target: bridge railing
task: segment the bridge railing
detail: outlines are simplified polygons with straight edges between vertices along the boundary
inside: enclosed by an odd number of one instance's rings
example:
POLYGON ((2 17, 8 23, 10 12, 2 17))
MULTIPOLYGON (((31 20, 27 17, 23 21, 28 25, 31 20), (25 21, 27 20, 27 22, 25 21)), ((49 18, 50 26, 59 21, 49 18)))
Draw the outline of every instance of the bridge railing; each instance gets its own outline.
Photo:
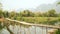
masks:
MULTIPOLYGON (((13 19, 5 18, 5 20, 8 24, 11 25, 11 24, 14 25, 15 27, 12 26, 13 30, 12 30, 14 33, 16 33, 16 34, 48 34, 48 31, 52 29, 60 29, 60 27, 59 26, 52 26, 52 25, 43 25, 43 24, 31 24, 31 23, 21 22, 16 20, 12 20, 13 19), (15 30, 15 28, 16 28, 18 31, 15 30), (13 31, 15 30, 16 32, 13 31), (16 26, 17 25, 17 27, 16 26), (16 33, 17 32, 17 33, 16 33)), ((11 28, 11 26, 9 26, 11 28)))

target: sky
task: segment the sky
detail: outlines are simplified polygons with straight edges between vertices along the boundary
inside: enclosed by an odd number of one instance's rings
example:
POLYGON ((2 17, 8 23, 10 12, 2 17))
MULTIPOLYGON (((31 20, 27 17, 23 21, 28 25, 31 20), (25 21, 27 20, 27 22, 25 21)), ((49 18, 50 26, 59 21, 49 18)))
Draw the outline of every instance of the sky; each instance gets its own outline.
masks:
POLYGON ((51 4, 55 2, 57 0, 0 0, 0 1, 3 5, 3 9, 6 10, 14 10, 23 9, 27 9, 34 8, 34 9, 38 6, 42 4, 51 4))

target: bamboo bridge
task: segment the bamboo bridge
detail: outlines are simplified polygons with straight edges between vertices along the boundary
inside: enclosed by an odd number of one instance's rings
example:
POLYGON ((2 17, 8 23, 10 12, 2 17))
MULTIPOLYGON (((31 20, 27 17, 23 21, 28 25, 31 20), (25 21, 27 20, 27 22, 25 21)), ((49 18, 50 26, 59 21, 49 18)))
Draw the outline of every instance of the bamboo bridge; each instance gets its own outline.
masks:
POLYGON ((9 28, 14 34, 51 34, 47 32, 49 32, 49 30, 55 30, 53 29, 57 30, 55 29, 60 29, 60 27, 59 26, 47 25, 39 24, 35 24, 24 22, 19 21, 10 19, 9 18, 5 18, 4 20, 4 24, 5 22, 6 24, 9 28))

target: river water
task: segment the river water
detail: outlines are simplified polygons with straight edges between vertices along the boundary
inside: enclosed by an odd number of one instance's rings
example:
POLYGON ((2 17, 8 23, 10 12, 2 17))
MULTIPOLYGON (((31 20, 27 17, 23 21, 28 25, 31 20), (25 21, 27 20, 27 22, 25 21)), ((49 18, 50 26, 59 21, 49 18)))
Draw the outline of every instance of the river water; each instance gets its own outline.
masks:
MULTIPOLYGON (((9 27, 12 32, 14 32, 14 34, 47 34, 48 30, 53 29, 51 28, 47 28, 47 29, 46 31, 46 27, 42 27, 44 28, 40 27, 36 26, 38 27, 32 26, 25 27, 23 26, 20 27, 18 24, 18 26, 14 25, 16 26, 12 26, 10 25, 9 27)), ((1 32, 1 34, 11 34, 5 29, 4 28, 1 32)))

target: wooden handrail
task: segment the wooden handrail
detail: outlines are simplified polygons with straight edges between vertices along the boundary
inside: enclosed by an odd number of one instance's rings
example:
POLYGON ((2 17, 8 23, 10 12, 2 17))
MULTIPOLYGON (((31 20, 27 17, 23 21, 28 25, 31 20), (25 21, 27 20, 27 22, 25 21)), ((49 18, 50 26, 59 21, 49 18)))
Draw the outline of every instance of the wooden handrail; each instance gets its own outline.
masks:
POLYGON ((28 25, 35 26, 44 27, 51 28, 60 29, 60 27, 58 26, 49 25, 39 24, 33 24, 25 22, 21 22, 16 20, 8 19, 10 18, 4 18, 7 20, 17 22, 21 24, 28 25))

